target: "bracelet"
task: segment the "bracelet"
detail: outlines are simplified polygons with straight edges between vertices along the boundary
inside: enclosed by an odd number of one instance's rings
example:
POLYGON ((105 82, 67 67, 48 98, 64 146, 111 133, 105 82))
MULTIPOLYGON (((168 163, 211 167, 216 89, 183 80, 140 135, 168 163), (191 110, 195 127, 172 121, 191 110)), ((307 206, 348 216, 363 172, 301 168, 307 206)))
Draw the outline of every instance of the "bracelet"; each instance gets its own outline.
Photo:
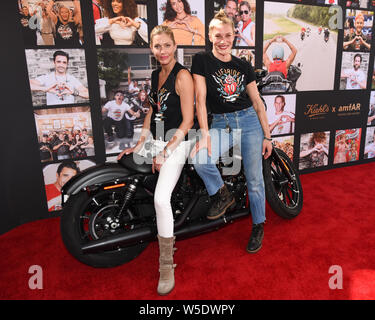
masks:
POLYGON ((270 138, 264 137, 265 140, 270 141, 272 142, 272 138, 270 138))
POLYGON ((166 153, 167 154, 166 158, 168 158, 172 153, 170 149, 166 146, 164 149, 164 150, 166 153))

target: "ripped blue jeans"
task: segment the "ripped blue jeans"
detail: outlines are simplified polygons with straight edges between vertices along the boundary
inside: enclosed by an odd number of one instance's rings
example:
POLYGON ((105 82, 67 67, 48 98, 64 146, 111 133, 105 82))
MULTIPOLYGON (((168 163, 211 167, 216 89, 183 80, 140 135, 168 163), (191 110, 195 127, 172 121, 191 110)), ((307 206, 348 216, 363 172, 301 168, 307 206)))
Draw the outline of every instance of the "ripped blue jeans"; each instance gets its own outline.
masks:
POLYGON ((231 147, 236 145, 240 148, 246 180, 250 205, 250 209, 253 223, 257 224, 265 221, 265 191, 262 167, 262 149, 264 136, 262 128, 256 112, 253 107, 251 107, 243 110, 229 113, 219 114, 214 114, 210 130, 211 140, 211 158, 208 154, 207 149, 200 150, 193 159, 194 166, 197 172, 204 182, 210 196, 215 194, 222 187, 224 183, 220 173, 216 165, 217 161, 222 154, 228 151, 231 147))

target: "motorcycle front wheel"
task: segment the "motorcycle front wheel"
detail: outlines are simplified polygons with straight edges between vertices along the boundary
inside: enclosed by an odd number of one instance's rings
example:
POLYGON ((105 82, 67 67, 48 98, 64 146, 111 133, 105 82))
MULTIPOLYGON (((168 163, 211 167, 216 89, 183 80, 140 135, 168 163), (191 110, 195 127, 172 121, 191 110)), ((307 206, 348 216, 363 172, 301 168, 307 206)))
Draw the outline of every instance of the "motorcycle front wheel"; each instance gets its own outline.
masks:
POLYGON ((273 211, 282 218, 289 219, 295 218, 301 212, 303 204, 303 193, 302 186, 299 175, 290 159, 285 152, 277 148, 277 152, 281 159, 282 164, 278 162, 275 156, 271 155, 268 159, 264 160, 263 171, 265 186, 266 199, 273 211), (286 169, 290 174, 291 180, 286 173, 286 169))
POLYGON ((132 213, 132 208, 127 208, 125 215, 119 218, 116 215, 121 205, 123 197, 123 193, 117 190, 115 191, 108 190, 92 195, 82 191, 70 197, 64 207, 60 225, 62 240, 69 253, 73 255, 76 259, 85 264, 97 268, 106 268, 115 267, 126 263, 137 257, 146 247, 149 244, 146 242, 123 248, 118 248, 114 250, 97 253, 82 254, 81 246, 95 240, 104 238, 134 229, 137 225, 137 220, 136 215, 132 213))

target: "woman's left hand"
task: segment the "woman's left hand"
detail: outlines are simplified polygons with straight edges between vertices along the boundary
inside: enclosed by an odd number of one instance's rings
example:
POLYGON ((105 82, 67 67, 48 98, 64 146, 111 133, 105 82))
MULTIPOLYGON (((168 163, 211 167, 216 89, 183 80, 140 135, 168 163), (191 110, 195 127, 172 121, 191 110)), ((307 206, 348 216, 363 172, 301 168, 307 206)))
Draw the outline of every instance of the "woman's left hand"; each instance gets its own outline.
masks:
POLYGON ((264 157, 264 159, 266 159, 271 155, 272 149, 272 142, 268 140, 264 139, 263 143, 263 147, 262 154, 264 157))
POLYGON ((185 25, 187 31, 192 32, 190 33, 195 33, 195 30, 192 29, 190 25, 190 24, 185 21, 181 21, 181 22, 178 23, 184 25, 185 25))
POLYGON ((136 28, 137 29, 139 29, 140 25, 140 22, 137 22, 129 17, 121 17, 123 18, 121 22, 121 27, 124 28, 132 27, 132 26, 136 28))

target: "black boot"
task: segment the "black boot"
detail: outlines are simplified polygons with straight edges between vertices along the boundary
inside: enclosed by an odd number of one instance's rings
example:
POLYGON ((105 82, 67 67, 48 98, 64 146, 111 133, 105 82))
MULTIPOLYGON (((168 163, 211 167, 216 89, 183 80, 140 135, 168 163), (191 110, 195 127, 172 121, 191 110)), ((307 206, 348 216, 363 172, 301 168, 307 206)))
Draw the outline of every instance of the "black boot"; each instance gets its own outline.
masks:
POLYGON ((247 246, 247 252, 250 253, 254 253, 258 252, 261 248, 262 246, 262 242, 264 235, 264 223, 260 223, 258 224, 253 224, 251 235, 247 246))
POLYGON ((232 194, 230 193, 225 184, 224 185, 216 194, 212 196, 210 202, 211 202, 209 211, 207 217, 208 219, 213 220, 218 218, 225 214, 228 208, 231 208, 235 206, 235 200, 232 194))

